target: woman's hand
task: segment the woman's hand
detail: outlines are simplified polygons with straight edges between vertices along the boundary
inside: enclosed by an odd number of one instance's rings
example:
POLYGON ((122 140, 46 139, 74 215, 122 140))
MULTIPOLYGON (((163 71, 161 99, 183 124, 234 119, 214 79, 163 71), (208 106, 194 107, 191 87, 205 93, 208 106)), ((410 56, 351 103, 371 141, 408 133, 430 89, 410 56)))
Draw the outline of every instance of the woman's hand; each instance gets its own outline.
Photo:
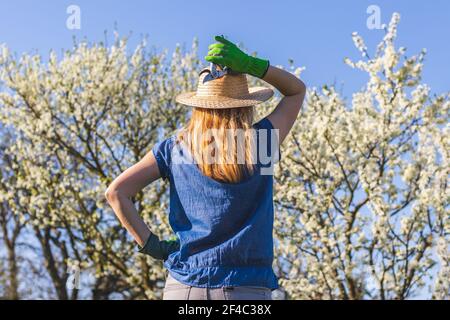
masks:
POLYGON ((179 240, 166 240, 160 241, 158 237, 151 232, 149 236, 143 247, 139 246, 139 252, 142 253, 147 254, 158 260, 166 260, 171 253, 179 250, 180 246, 179 240))
POLYGON ((179 250, 180 248, 180 243, 178 239, 174 240, 164 240, 160 241, 160 245, 162 249, 163 253, 163 260, 167 260, 168 256, 172 253, 179 250))
POLYGON ((248 55, 241 50, 233 43, 220 36, 215 36, 215 40, 221 42, 212 44, 208 47, 209 51, 205 59, 210 62, 231 68, 233 70, 238 72, 250 74, 259 78, 263 78, 270 64, 268 60, 261 59, 248 55))

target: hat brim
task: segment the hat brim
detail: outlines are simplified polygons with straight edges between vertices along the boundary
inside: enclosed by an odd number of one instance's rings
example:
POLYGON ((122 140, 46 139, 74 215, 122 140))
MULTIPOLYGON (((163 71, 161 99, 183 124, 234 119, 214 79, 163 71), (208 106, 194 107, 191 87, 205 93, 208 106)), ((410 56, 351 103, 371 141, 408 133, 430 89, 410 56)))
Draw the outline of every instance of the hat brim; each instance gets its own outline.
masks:
POLYGON ((252 106, 266 101, 272 97, 274 93, 272 89, 264 87, 249 87, 249 94, 238 98, 233 98, 222 96, 215 96, 201 97, 197 96, 195 91, 190 92, 182 93, 177 96, 175 100, 179 103, 190 106, 195 107, 208 108, 213 109, 217 109, 234 108, 252 106))

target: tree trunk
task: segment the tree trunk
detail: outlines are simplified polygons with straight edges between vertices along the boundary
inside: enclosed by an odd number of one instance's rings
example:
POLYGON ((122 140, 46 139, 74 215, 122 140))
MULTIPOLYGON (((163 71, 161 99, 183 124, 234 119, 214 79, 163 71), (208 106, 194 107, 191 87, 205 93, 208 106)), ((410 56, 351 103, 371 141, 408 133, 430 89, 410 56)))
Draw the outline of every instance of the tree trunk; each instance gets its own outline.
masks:
POLYGON ((7 298, 13 300, 17 300, 20 298, 18 290, 18 269, 17 258, 15 250, 15 243, 6 240, 7 248, 8 273, 9 284, 7 290, 7 298))

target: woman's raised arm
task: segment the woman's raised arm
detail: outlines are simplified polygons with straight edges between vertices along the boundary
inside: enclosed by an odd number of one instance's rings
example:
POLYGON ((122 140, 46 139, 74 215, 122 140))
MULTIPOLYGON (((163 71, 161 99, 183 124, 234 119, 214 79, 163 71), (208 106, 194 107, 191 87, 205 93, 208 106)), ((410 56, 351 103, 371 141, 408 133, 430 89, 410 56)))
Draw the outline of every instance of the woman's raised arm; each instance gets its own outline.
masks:
POLYGON ((281 144, 291 129, 297 117, 303 103, 306 91, 306 87, 304 83, 294 75, 284 70, 271 66, 270 65, 265 75, 262 79, 277 88, 284 96, 278 104, 277 106, 267 117, 271 122, 275 129, 279 129, 279 143, 281 144))
POLYGON ((273 112, 267 116, 275 129, 279 129, 279 143, 281 144, 291 129, 302 106, 306 91, 306 87, 304 83, 294 75, 282 69, 271 66, 268 60, 248 55, 238 48, 235 44, 221 36, 216 36, 215 40, 221 43, 215 43, 210 45, 208 54, 205 58, 205 60, 228 67, 236 71, 249 74, 259 78, 272 85, 280 91, 284 96, 273 112))

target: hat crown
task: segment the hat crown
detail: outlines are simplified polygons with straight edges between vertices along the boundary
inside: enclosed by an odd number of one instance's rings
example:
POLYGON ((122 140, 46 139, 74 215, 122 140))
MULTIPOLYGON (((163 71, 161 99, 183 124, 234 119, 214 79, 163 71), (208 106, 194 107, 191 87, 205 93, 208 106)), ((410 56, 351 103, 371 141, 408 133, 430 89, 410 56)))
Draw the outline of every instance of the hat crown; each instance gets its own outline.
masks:
POLYGON ((225 66, 223 69, 220 65, 216 65, 211 63, 210 67, 202 69, 199 74, 197 90, 181 93, 176 96, 176 102, 189 106, 196 107, 214 109, 220 109, 246 107, 256 105, 269 99, 274 93, 272 89, 264 87, 249 87, 247 81, 247 76, 243 73, 235 71, 225 66))
POLYGON ((199 97, 208 97, 217 96, 240 99, 239 98, 247 96, 249 92, 246 75, 242 73, 238 74, 226 74, 218 78, 213 78, 209 69, 205 69, 200 72, 196 95, 199 97))

